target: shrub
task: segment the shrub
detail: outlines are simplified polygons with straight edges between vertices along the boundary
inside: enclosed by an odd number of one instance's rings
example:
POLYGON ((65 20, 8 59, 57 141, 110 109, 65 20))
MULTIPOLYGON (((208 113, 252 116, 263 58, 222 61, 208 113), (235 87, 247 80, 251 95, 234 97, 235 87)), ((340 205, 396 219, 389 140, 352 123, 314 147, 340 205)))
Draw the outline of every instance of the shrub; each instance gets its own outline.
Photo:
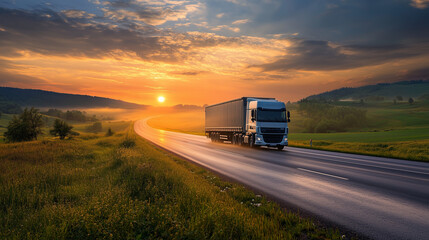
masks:
POLYGON ((38 110, 33 108, 29 109, 25 108, 24 110, 18 117, 15 115, 9 124, 7 130, 4 134, 5 137, 8 142, 13 142, 30 141, 36 139, 38 135, 42 132, 41 130, 42 124, 43 126, 42 115, 38 111, 38 110))
POLYGON ((59 119, 56 119, 54 123, 54 130, 53 128, 50 132, 51 135, 60 137, 60 139, 63 139, 71 133, 71 129, 74 127, 67 124, 67 123, 59 119))
POLYGON ((131 148, 135 146, 136 145, 135 141, 136 140, 128 137, 126 137, 124 141, 119 145, 122 147, 127 148, 131 148))
POLYGON ((114 132, 110 129, 112 128, 108 128, 107 132, 106 133, 107 138, 109 136, 115 135, 114 134, 114 132))

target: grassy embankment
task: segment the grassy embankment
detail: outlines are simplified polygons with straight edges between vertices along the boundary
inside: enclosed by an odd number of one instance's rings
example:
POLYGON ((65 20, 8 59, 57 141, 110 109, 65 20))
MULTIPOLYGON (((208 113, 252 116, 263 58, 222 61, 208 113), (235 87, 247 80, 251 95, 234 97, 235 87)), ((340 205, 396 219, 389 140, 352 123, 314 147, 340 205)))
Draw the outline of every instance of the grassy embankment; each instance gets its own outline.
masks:
MULTIPOLYGON (((405 103, 399 103, 395 105, 391 103, 380 103, 366 104, 359 108, 366 109, 368 122, 365 126, 357 129, 351 129, 347 132, 339 133, 304 133, 304 129, 301 124, 306 118, 292 107, 289 140, 290 146, 309 147, 309 140, 313 139, 313 148, 318 149, 345 152, 371 155, 389 157, 421 161, 429 161, 429 103, 417 102, 412 105, 405 103)), ((204 111, 191 112, 176 114, 170 114, 149 120, 149 124, 154 127, 169 130, 204 135, 204 111)), ((340 102, 339 105, 357 105, 353 103, 346 103, 340 102)))
POLYGON ((48 139, 24 143, 0 144, 0 239, 94 239, 98 238, 115 239, 202 239, 206 238, 219 239, 241 238, 246 239, 256 238, 273 239, 340 239, 339 231, 317 228, 311 220, 300 218, 295 214, 286 212, 277 205, 253 193, 239 185, 225 182, 203 169, 171 155, 157 148, 135 135, 132 129, 106 138, 103 133, 97 134, 85 134, 68 140, 48 139))

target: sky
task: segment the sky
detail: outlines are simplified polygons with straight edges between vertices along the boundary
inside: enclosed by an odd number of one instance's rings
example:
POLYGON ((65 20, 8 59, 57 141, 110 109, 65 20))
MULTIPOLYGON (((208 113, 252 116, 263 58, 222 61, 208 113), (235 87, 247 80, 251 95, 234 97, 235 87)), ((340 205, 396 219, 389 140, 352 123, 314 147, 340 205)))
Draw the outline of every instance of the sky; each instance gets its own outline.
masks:
POLYGON ((354 87, 371 84, 409 80, 429 79, 429 0, 208 0, 204 1, 184 0, 76 0, 70 1, 0 0, 0 86, 39 89, 61 92, 108 97, 142 104, 161 105, 156 101, 160 95, 165 97, 164 105, 187 104, 211 104, 245 96, 274 97, 283 101, 296 101, 310 95, 343 87, 354 87))

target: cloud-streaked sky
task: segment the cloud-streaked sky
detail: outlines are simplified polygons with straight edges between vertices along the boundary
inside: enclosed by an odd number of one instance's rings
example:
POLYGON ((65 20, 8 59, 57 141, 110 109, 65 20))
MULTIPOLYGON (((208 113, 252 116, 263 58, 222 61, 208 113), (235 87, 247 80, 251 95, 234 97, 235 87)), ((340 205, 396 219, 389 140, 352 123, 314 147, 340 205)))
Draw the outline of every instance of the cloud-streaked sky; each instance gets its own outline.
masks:
POLYGON ((0 86, 31 88, 108 97, 146 104, 155 104, 159 95, 166 96, 166 105, 214 103, 243 96, 275 97, 284 101, 295 101, 309 95, 337 88, 404 80, 429 79, 429 0, 208 0, 204 1, 184 0, 76 0, 70 1, 0 0, 0 86))

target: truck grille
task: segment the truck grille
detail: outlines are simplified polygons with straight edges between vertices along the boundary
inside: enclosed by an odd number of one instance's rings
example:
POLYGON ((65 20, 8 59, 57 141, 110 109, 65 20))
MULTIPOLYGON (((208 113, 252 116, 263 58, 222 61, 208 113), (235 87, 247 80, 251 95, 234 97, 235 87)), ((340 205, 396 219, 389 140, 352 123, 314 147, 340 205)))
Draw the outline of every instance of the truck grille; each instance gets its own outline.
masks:
POLYGON ((285 128, 271 128, 261 127, 261 133, 285 133, 285 128))
POLYGON ((268 135, 263 135, 264 141, 267 143, 280 143, 282 140, 284 135, 272 134, 268 135))

